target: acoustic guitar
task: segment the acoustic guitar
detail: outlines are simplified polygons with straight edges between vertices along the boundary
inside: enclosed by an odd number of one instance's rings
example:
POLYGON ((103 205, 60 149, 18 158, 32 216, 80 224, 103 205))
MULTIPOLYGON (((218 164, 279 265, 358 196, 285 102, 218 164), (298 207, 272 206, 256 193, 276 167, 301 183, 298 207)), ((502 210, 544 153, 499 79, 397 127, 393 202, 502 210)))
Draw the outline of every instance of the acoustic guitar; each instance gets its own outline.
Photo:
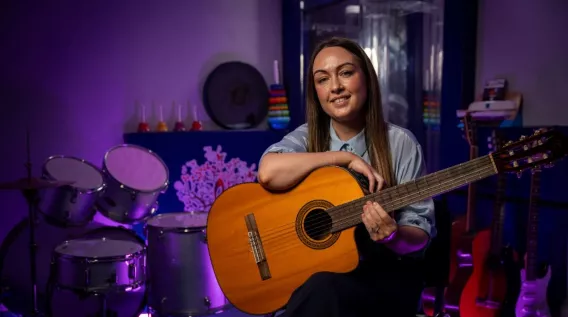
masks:
MULTIPOLYGON (((518 275, 512 275, 511 271, 519 271, 516 262, 516 254, 512 248, 503 244, 503 229, 505 213, 505 200, 506 174, 497 174, 497 185, 491 227, 477 233, 473 241, 473 271, 462 292, 460 302, 460 317, 494 317, 501 316, 507 300, 515 290, 510 280, 518 280, 518 275)), ((493 130, 493 144, 488 145, 498 151, 501 146, 500 140, 493 130)))
POLYGON ((393 212, 411 204, 499 173, 518 172, 563 158, 567 153, 567 139, 557 131, 553 130, 534 134, 526 139, 513 142, 501 150, 468 162, 460 164, 378 192, 367 194, 356 177, 346 169, 332 166, 316 169, 292 189, 281 192, 268 191, 258 183, 243 183, 227 189, 216 199, 209 212, 207 227, 209 255, 218 283, 227 299, 238 309, 248 314, 259 315, 271 313, 285 306, 294 290, 300 286, 313 274, 321 271, 338 272, 350 272, 358 266, 359 256, 354 237, 355 226, 361 223, 361 215, 364 204, 370 200, 380 203, 387 212, 393 212), (533 140, 543 141, 534 145, 533 140))
POLYGON ((516 305, 515 313, 516 317, 550 317, 550 312, 547 301, 547 289, 551 276, 551 272, 550 267, 538 265, 537 261, 538 239, 538 222, 539 212, 538 201, 540 197, 540 179, 541 171, 538 167, 532 170, 531 181, 531 191, 529 207, 527 230, 527 247, 525 258, 525 268, 521 270, 521 290, 516 305))

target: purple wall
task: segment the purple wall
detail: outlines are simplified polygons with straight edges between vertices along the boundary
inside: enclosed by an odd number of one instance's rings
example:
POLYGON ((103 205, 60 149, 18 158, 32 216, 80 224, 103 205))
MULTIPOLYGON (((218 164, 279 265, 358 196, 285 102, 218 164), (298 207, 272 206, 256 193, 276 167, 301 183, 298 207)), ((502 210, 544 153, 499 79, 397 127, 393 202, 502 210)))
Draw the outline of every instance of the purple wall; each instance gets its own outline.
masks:
MULTIPOLYGON (((153 101, 164 104, 167 120, 170 116, 172 102, 198 104, 200 116, 206 127, 214 129, 201 106, 201 88, 207 74, 219 63, 232 60, 240 60, 251 64, 259 69, 269 84, 272 80, 273 59, 281 59, 281 0, 238 0, 238 7, 235 0, 166 1, 67 1, 47 2, 11 0, 3 3, 0 15, 0 144, 3 162, 0 166, 0 182, 25 176, 25 127, 28 122, 31 128, 34 174, 38 176, 42 162, 50 155, 61 154, 77 156, 100 165, 106 149, 121 142, 123 132, 135 130, 137 117, 134 104, 136 100, 148 105, 153 101)), ((0 228, 0 240, 26 214, 25 203, 19 192, 0 192, 0 200, 3 204, 0 228)), ((152 127, 156 124, 156 117, 151 117, 152 127)))
POLYGON ((566 14, 568 10, 568 1, 562 0, 530 1, 504 0, 480 0, 478 33, 477 76, 477 92, 481 91, 486 80, 501 76, 508 79, 511 89, 524 94, 524 102, 523 117, 525 126, 552 125, 568 125, 568 95, 566 89, 568 82, 568 44, 566 32, 568 25, 566 14))

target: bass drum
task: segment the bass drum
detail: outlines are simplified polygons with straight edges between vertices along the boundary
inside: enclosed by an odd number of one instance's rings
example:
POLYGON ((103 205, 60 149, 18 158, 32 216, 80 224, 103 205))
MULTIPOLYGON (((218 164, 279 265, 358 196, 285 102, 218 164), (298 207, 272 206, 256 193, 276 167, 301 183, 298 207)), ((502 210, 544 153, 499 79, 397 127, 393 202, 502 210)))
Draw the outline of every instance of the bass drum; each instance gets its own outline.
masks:
MULTIPOLYGON (((101 316, 101 299, 97 296, 91 295, 80 292, 54 287, 51 292, 50 310, 52 317, 78 317, 101 316)), ((145 280, 136 287, 123 290, 110 290, 105 293, 106 303, 106 316, 131 317, 138 317, 142 312, 146 305, 146 289, 145 280)), ((131 230, 118 227, 103 227, 89 231, 78 239, 87 239, 91 240, 100 239, 128 241, 133 242, 139 245, 140 249, 145 249, 145 241, 139 237, 131 230)), ((139 264, 143 267, 145 266, 145 255, 139 264)), ((138 272, 143 275, 144 272, 138 272)))
MULTIPOLYGON (((101 223, 92 222, 84 227, 70 227, 64 228, 50 224, 43 216, 38 214, 35 235, 37 248, 36 257, 38 308, 40 312, 47 313, 52 307, 54 312, 52 317, 67 316, 81 317, 91 313, 93 307, 98 307, 98 302, 96 298, 83 298, 72 292, 64 292, 54 291, 52 296, 49 295, 51 289, 50 285, 51 265, 54 249, 64 241, 86 237, 102 235, 134 239, 130 230, 114 227, 106 227, 101 223)), ((0 287, 3 291, 2 303, 10 312, 20 315, 32 315, 32 287, 30 271, 29 236, 30 231, 28 219, 24 219, 9 232, 0 247, 0 287)), ((117 295, 108 296, 107 305, 108 309, 121 312, 118 316, 137 317, 145 304, 145 287, 125 296, 117 295), (120 298, 124 301, 118 305, 116 298, 120 298)))
MULTIPOLYGON (((31 300, 32 296, 32 286, 30 270, 29 237, 30 231, 29 222, 27 218, 16 225, 8 234, 0 247, 0 286, 3 291, 3 304, 11 312, 24 315, 31 315, 33 305, 31 300)), ((90 230, 102 225, 91 222, 84 227, 59 227, 48 222, 46 217, 38 213, 35 234, 36 246, 36 260, 38 307, 41 312, 45 312, 47 307, 47 289, 50 273, 52 254, 56 246, 67 240, 78 238, 90 230)))

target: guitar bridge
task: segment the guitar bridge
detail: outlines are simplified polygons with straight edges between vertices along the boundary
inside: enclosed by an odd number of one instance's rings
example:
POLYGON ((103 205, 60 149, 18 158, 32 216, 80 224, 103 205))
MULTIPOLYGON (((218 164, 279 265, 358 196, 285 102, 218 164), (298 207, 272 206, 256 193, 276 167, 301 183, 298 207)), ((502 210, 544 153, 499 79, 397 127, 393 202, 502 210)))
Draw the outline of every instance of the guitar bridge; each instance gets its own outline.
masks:
POLYGON ((245 216, 245 222, 247 227, 249 243, 256 263, 259 270, 259 273, 262 280, 266 280, 271 278, 271 274, 265 254, 261 239, 259 233, 254 214, 249 214, 245 216))

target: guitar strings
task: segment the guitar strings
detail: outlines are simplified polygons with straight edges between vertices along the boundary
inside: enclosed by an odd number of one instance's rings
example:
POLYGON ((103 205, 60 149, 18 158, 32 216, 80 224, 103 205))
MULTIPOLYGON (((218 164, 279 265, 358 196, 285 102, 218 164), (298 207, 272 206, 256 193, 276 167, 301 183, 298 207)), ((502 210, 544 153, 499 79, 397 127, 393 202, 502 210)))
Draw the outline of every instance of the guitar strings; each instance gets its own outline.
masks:
MULTIPOLYGON (((307 225, 312 227, 312 229, 318 229, 315 233, 316 235, 326 232, 329 225, 326 220, 327 218, 326 214, 307 222, 307 225)), ((466 178, 476 173, 480 174, 494 169, 490 166, 478 170, 474 170, 450 180, 433 185, 434 188, 438 188, 461 179, 466 178)), ((295 227, 296 223, 295 222, 286 224, 280 227, 286 226, 287 228, 273 232, 274 228, 267 231, 269 233, 262 235, 264 236, 263 240, 267 241, 276 238, 282 238, 283 235, 274 236, 284 231, 288 231, 291 225, 295 227)), ((351 215, 345 218, 341 218, 333 223, 337 225, 346 224, 362 216, 359 212, 355 215, 351 215)), ((421 194, 416 192, 410 195, 407 195, 401 198, 396 198, 391 201, 391 205, 396 205, 396 203, 406 199, 415 198, 421 194)), ((343 205, 352 205, 358 201, 355 200, 343 205)), ((363 200, 365 197, 359 198, 363 200)), ((292 232, 296 232, 294 229, 292 232)), ((334 216, 330 213, 332 217, 334 216)))
MULTIPOLYGON (((274 243, 274 238, 266 240, 270 240, 270 242, 263 241, 263 245, 264 245, 269 249, 271 254, 280 253, 292 249, 298 246, 298 243, 286 243, 287 241, 284 243, 274 243)), ((275 242, 280 242, 287 237, 289 237, 296 233, 295 229, 290 231, 286 232, 280 236, 278 241, 275 242)), ((493 174, 493 168, 484 168, 488 176, 493 174)), ((351 218, 350 222, 356 218, 360 219, 360 215, 354 215, 347 218, 351 218)), ((472 173, 464 174, 463 178, 468 175, 472 175, 472 173)), ((252 249, 249 248, 248 252, 252 252, 252 249)), ((300 245, 304 245, 301 242, 300 245)), ((452 181, 447 181, 450 182, 452 181)))
MULTIPOLYGON (((288 227, 283 230, 279 230, 276 232, 270 232, 274 229, 269 230, 270 234, 263 234, 263 244, 267 244, 278 237, 279 240, 291 234, 296 234, 295 227, 296 223, 290 223, 283 225, 288 227), (294 227, 294 230, 289 230, 291 226, 294 227)), ((441 182, 431 187, 438 188, 465 178, 474 174, 484 174, 491 171, 488 175, 492 174, 493 170, 493 166, 488 166, 481 169, 477 169, 461 175, 456 178, 442 182, 441 182)), ((316 235, 329 231, 328 229, 329 225, 322 219, 323 217, 327 218, 324 214, 317 219, 313 219, 308 225, 316 225, 312 229, 314 230, 316 235)), ((348 216, 340 219, 334 223, 338 225, 350 223, 357 219, 360 223, 363 220, 359 220, 362 214, 358 213, 357 214, 348 216)), ((398 202, 414 197, 419 197, 420 193, 419 192, 408 195, 403 198, 397 198, 392 200, 391 203, 396 204, 397 200, 398 202)))
MULTIPOLYGON (((281 231, 283 231, 278 229, 282 229, 286 230, 289 229, 290 223, 288 223, 266 230, 266 236, 270 236, 281 231), (278 232, 272 232, 277 230, 278 232)), ((473 171, 480 168, 478 166, 474 165, 470 167, 470 171, 462 175, 457 177, 457 179, 461 179, 469 176, 474 173, 469 173, 473 171)), ((356 199, 341 205, 343 209, 349 205, 357 204, 361 200, 365 200, 365 195, 363 197, 356 199)), ((387 194, 392 191, 396 191, 394 186, 386 189, 381 192, 387 194)), ((487 160, 490 159, 486 156, 482 157, 472 160, 481 162, 481 159, 487 160)), ((390 201, 394 203, 399 202, 403 199, 402 198, 400 199, 394 199, 390 201)), ((333 206, 335 207, 329 208, 333 210, 327 210, 330 215, 337 206, 333 206)), ((442 171, 440 171, 433 173, 429 175, 432 175, 436 174, 442 171)), ((404 199, 411 196, 407 194, 404 199)), ((315 218, 311 221, 317 221, 315 218)), ((295 222, 291 225, 295 225, 295 222)), ((481 173, 481 169, 479 172, 481 173)), ((322 219, 320 216, 320 220, 322 219)), ((432 185, 435 186, 437 185, 432 185)), ((401 195, 396 195, 399 196, 401 195)), ((321 220, 324 221, 326 220, 321 220)))
MULTIPOLYGON (((466 178, 474 174, 480 167, 474 165, 468 172, 461 175, 453 179, 449 179, 444 182, 452 182, 466 178)), ((279 230, 273 233, 274 230, 282 228, 285 230, 289 230, 290 224, 295 226, 296 222, 291 224, 289 223, 267 230, 264 236, 268 237, 278 233, 283 230, 279 230)), ((314 222, 317 222, 317 225, 327 225, 324 224, 326 216, 322 215, 323 216, 317 217, 320 219, 312 219, 312 221, 308 222, 308 225, 314 225, 314 222)), ((393 199, 391 202, 394 205, 402 200, 416 197, 416 191, 413 194, 393 199)), ((353 206, 355 204, 359 203, 360 200, 365 200, 365 196, 362 197, 341 205, 343 209, 344 208, 349 208, 349 205, 353 206)), ((393 191, 394 187, 386 188, 384 192, 388 192, 393 191)), ((485 168, 489 166, 485 166, 477 172, 481 173, 487 169, 485 168)), ((438 184, 430 187, 441 187, 443 183, 436 183, 438 184)), ((327 213, 333 217, 333 209, 327 213)), ((334 223, 340 223, 339 221, 334 223)), ((488 157, 483 157, 486 159, 488 157)))

